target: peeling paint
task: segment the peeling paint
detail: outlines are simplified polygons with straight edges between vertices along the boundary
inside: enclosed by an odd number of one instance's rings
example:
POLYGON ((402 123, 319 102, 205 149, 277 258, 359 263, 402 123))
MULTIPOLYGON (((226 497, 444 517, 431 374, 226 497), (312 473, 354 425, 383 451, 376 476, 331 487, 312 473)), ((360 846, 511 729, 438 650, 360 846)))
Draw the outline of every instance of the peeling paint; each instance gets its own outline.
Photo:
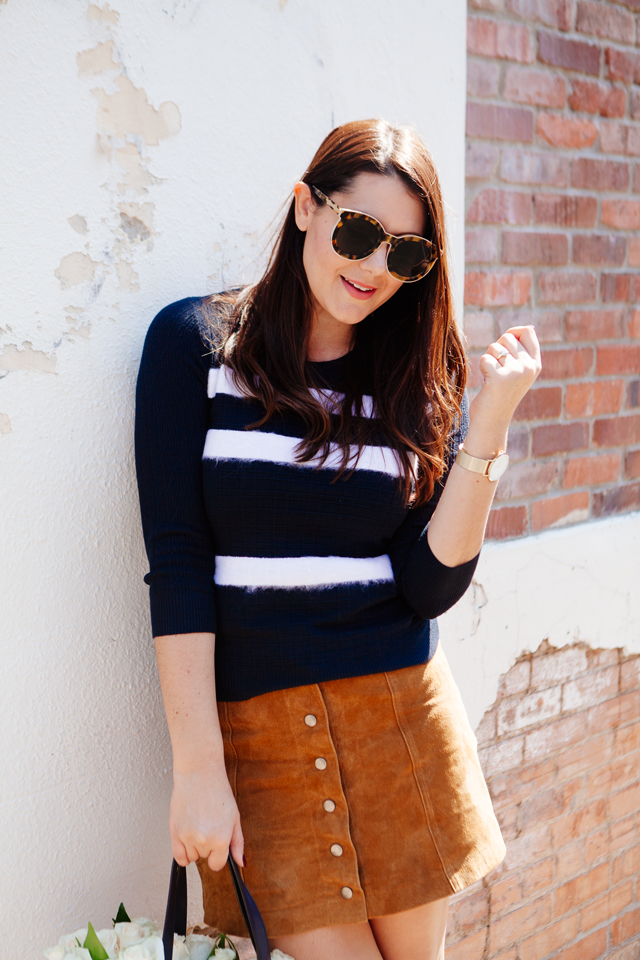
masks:
POLYGON ((78 252, 74 252, 64 257, 63 257, 58 268, 54 272, 55 276, 61 281, 62 289, 66 289, 71 286, 79 284, 85 281, 91 281, 99 264, 86 254, 78 252))
POLYGON ((161 178, 157 178, 148 171, 146 167, 147 161, 143 159, 135 144, 129 143, 124 147, 115 151, 116 158, 119 164, 126 172, 125 180, 117 185, 119 190, 123 192, 130 190, 141 194, 148 193, 147 186, 162 182, 161 178))
POLYGON ((69 220, 67 221, 76 232, 80 234, 88 234, 88 227, 86 219, 80 215, 77 214, 67 219, 69 220))
POLYGON ((281 12, 286 8, 288 1, 289 0, 279 0, 278 5, 281 12))
POLYGON ((119 19, 119 13, 116 11, 111 9, 108 3, 101 8, 94 4, 91 4, 88 9, 87 15, 90 20, 102 20, 117 26, 119 19))
POLYGON ((87 322, 76 328, 72 328, 71 332, 77 334, 85 339, 89 339, 91 330, 91 323, 87 322))
POLYGON ((110 40, 100 43, 94 48, 79 52, 76 57, 79 75, 95 75, 107 70, 119 70, 120 66, 117 62, 113 60, 113 41, 110 40))
POLYGON ((6 414, 0 412, 0 435, 7 435, 12 431, 11 422, 9 418, 6 414))
POLYGON ((140 204, 136 203, 121 203, 118 208, 120 212, 121 227, 130 240, 145 240, 149 238, 153 231, 153 222, 154 204, 150 202, 140 204))
POLYGON ((158 145, 160 140, 178 133, 181 128, 181 116, 178 106, 171 101, 164 101, 157 111, 149 102, 143 89, 135 87, 127 77, 120 75, 114 80, 119 89, 118 93, 108 94, 101 88, 95 88, 91 92, 98 101, 98 126, 101 132, 125 139, 128 134, 137 134, 149 145, 158 145))
POLYGON ((139 277, 134 269, 132 264, 124 260, 118 260, 115 265, 116 270, 119 280, 119 289, 128 290, 134 292, 140 289, 138 281, 139 277))
POLYGON ((55 355, 51 357, 42 351, 34 350, 31 342, 27 341, 22 344, 22 350, 14 344, 6 344, 0 357, 0 369, 10 372, 19 370, 33 372, 56 373, 56 359, 55 355))

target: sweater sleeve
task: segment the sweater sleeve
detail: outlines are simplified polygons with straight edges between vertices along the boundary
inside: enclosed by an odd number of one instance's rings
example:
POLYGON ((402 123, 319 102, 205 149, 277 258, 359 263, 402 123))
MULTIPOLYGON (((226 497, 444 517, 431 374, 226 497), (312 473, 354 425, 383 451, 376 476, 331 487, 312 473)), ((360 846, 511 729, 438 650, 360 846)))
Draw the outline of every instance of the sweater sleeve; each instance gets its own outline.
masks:
POLYGON ((426 504, 411 510, 390 541, 388 552, 392 565, 397 588, 400 594, 417 615, 425 619, 434 619, 449 609, 463 596, 470 584, 478 562, 479 554, 467 562, 454 567, 445 566, 432 554, 427 537, 428 525, 437 505, 459 447, 467 433, 469 423, 468 398, 466 392, 462 402, 460 422, 455 432, 451 437, 445 473, 435 487, 433 495, 426 504))
POLYGON ((144 579, 149 587, 153 636, 216 631, 214 590, 215 548, 203 498, 202 455, 208 426, 209 410, 207 387, 210 353, 201 336, 196 300, 188 299, 168 306, 155 317, 147 333, 139 370, 136 395, 135 456, 143 532, 150 569, 144 579))

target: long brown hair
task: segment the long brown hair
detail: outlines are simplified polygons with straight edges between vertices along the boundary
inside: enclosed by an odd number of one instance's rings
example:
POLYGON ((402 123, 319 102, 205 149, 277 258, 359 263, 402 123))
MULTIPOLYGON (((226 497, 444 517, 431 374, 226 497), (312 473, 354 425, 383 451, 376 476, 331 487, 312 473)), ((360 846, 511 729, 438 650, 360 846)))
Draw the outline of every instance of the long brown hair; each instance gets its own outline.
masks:
POLYGON ((312 317, 312 299, 303 263, 304 234, 296 225, 292 199, 262 278, 253 286, 209 298, 218 319, 211 326, 212 345, 232 371, 237 384, 244 394, 257 398, 265 408, 264 417, 251 427, 260 427, 277 412, 292 411, 303 419, 308 431, 298 448, 298 460, 305 463, 316 457, 326 458, 333 443, 342 449, 342 462, 337 477, 353 468, 352 443, 359 449, 373 437, 374 424, 362 415, 362 394, 373 392, 377 433, 396 453, 400 463, 405 500, 419 504, 428 499, 444 469, 448 439, 458 417, 467 376, 463 346, 454 319, 441 192, 434 162, 425 144, 411 127, 395 127, 381 119, 347 123, 329 132, 301 179, 328 194, 347 188, 358 174, 365 171, 399 178, 426 207, 426 237, 436 244, 439 258, 430 273, 420 281, 404 284, 390 299, 354 327, 354 346, 347 359, 346 391, 337 426, 310 388, 320 386, 306 360, 312 317))

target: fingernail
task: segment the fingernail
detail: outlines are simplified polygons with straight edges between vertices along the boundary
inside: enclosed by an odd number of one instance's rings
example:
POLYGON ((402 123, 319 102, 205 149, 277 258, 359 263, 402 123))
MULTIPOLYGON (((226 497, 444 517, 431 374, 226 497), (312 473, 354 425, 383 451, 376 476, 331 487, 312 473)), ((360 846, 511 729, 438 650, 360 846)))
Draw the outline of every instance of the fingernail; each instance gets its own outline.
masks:
POLYGON ((246 867, 246 858, 243 852, 243 867, 246 867))

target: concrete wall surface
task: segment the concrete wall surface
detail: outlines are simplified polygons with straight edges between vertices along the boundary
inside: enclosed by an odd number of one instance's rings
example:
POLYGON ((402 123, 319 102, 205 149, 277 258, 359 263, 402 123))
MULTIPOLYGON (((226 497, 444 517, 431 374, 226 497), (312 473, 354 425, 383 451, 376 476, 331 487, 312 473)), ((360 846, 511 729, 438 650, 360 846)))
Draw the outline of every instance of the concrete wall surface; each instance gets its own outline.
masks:
MULTIPOLYGON (((145 330, 158 308, 185 295, 206 293, 254 276, 270 222, 324 135, 338 122, 374 115, 414 124, 432 146, 450 208, 462 217, 464 182, 465 4, 460 0, 404 0, 401 17, 379 0, 232 0, 110 0, 4 0, 0 4, 0 45, 2 210, 0 340, 0 392, 2 649, 0 831, 0 926, 7 957, 35 956, 86 920, 105 926, 122 898, 132 913, 162 917, 170 853, 166 823, 170 788, 170 753, 153 659, 132 456, 133 389, 145 330)), ((453 241, 456 274, 463 276, 461 223, 453 241)))

